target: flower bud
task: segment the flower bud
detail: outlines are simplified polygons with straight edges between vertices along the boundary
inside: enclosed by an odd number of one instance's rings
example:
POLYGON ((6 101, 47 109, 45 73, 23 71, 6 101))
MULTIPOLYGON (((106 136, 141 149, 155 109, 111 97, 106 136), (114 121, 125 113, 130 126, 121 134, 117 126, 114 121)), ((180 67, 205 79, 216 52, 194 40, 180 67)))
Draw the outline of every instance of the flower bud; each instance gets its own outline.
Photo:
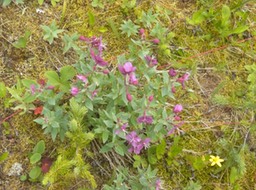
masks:
POLYGON ((81 37, 80 35, 79 40, 84 41, 88 40, 87 39, 86 37, 82 36, 81 37))
POLYGON ((144 35, 145 31, 142 27, 139 31, 140 35, 144 35))
POLYGON ((130 93, 128 93, 127 92, 126 97, 129 103, 130 102, 132 101, 132 97, 130 93))
POLYGON ((151 102, 152 102, 154 98, 154 96, 152 94, 151 97, 150 95, 148 99, 150 103, 151 102))
POLYGON ((109 74, 109 70, 108 69, 104 69, 106 70, 103 70, 104 75, 105 74, 109 74))
POLYGON ((180 116, 176 115, 174 117, 175 122, 176 121, 180 121, 181 120, 180 116))

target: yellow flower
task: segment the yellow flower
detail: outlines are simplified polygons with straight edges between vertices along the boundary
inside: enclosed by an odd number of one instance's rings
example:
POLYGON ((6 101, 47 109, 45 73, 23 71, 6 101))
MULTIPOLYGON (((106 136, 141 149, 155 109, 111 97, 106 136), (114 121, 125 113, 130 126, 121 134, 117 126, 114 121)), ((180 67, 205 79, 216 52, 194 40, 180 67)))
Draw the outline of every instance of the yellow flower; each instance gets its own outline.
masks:
POLYGON ((217 156, 210 155, 211 158, 208 160, 211 162, 211 166, 214 166, 216 163, 219 167, 223 166, 221 164, 222 161, 223 163, 224 159, 220 159, 220 158, 221 157, 217 156))

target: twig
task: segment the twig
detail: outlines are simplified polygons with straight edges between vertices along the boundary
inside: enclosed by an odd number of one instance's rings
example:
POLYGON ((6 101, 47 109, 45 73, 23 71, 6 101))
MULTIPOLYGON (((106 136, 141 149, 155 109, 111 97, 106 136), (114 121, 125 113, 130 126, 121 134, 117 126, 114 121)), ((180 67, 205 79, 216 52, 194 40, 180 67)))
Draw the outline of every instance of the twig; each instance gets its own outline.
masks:
POLYGON ((6 121, 7 120, 11 118, 15 115, 21 112, 23 110, 17 110, 17 111, 3 119, 0 123, 0 125, 6 121))

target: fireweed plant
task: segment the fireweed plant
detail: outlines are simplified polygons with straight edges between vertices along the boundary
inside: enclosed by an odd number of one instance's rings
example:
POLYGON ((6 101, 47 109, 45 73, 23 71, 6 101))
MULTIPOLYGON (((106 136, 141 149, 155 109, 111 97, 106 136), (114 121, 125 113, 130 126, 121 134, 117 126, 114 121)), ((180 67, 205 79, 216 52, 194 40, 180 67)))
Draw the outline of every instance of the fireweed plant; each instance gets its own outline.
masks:
POLYGON ((70 110, 68 102, 71 98, 81 106, 85 106, 88 110, 84 118, 85 125, 84 133, 92 132, 97 140, 101 142, 102 146, 100 152, 104 153, 114 149, 119 155, 132 154, 139 155, 146 149, 152 145, 156 145, 160 143, 162 139, 174 133, 176 129, 182 126, 183 122, 180 114, 183 108, 181 104, 175 104, 175 93, 177 88, 185 89, 185 84, 189 77, 189 73, 181 74, 172 68, 168 71, 157 69, 158 63, 156 56, 153 55, 152 50, 159 43, 159 39, 147 40, 144 35, 144 30, 140 29, 140 39, 132 41, 131 49, 138 54, 131 53, 117 57, 117 63, 112 65, 108 61, 104 59, 104 51, 107 49, 101 37, 93 37, 89 38, 82 36, 78 39, 89 47, 85 50, 77 47, 73 49, 79 54, 79 59, 74 65, 61 67, 58 71, 47 71, 43 78, 36 80, 24 79, 18 82, 16 86, 8 89, 12 96, 12 101, 17 103, 16 109, 22 109, 24 112, 31 111, 40 116, 34 121, 41 125, 45 132, 50 134, 54 141, 58 135, 63 142, 66 133, 69 129, 69 124, 71 119, 69 115, 70 110))

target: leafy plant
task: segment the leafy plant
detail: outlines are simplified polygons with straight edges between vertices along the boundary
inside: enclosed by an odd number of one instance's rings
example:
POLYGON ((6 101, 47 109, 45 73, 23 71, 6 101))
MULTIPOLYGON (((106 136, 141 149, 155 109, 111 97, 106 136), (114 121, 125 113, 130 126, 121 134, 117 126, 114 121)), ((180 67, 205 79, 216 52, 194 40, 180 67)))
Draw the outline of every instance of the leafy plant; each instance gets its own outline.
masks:
POLYGON ((53 22, 49 25, 51 26, 42 25, 41 28, 43 29, 44 35, 43 39, 47 41, 51 44, 53 43, 54 38, 58 38, 58 34, 63 32, 65 30, 59 29, 57 28, 59 27, 57 27, 55 22, 53 22))
POLYGON ((157 189, 161 188, 160 187, 160 180, 156 177, 157 170, 152 170, 150 166, 146 169, 139 169, 137 174, 135 175, 130 173, 128 169, 124 168, 119 168, 117 171, 116 179, 112 182, 114 182, 114 184, 110 186, 108 185, 104 185, 103 189, 106 190, 127 190, 131 189, 136 190, 155 190, 157 186, 157 189))
POLYGON ((101 0, 93 0, 91 4, 93 7, 98 7, 102 9, 104 9, 104 5, 101 0))
POLYGON ((123 23, 120 28, 122 30, 122 34, 123 33, 128 35, 129 38, 131 35, 136 35, 138 32, 139 26, 136 25, 130 20, 126 21, 123 21, 123 23))
POLYGON ((30 31, 26 31, 23 37, 20 37, 17 41, 13 43, 13 46, 17 48, 25 48, 29 39, 29 38, 31 34, 31 32, 30 31))
POLYGON ((24 0, 0 0, 0 5, 2 5, 4 7, 8 6, 12 1, 17 4, 23 4, 24 2, 24 0))
MULTIPOLYGON (((33 152, 29 155, 30 162, 33 166, 34 167, 30 170, 29 175, 31 181, 35 181, 43 179, 42 178, 42 172, 41 168, 38 164, 40 163, 42 156, 45 150, 45 143, 42 139, 41 141, 39 141, 33 149, 33 152)), ((21 180, 25 180, 25 176, 24 178, 23 176, 21 180)))

